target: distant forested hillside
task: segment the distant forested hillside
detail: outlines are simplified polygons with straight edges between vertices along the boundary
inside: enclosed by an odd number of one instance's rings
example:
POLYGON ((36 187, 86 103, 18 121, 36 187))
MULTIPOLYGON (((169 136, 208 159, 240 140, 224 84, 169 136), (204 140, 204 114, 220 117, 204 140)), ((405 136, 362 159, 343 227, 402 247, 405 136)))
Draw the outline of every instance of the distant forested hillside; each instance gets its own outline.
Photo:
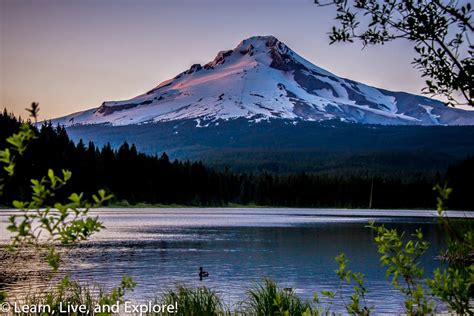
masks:
MULTIPOLYGON (((432 190, 434 184, 447 182, 455 189, 449 206, 459 209, 474 209, 470 189, 474 180, 474 158, 465 158, 439 171, 419 169, 416 173, 397 168, 397 155, 387 157, 393 164, 393 172, 371 172, 370 163, 374 159, 370 153, 363 154, 364 159, 352 163, 360 164, 360 168, 354 168, 349 164, 345 165, 340 157, 346 157, 342 150, 339 157, 335 152, 332 159, 342 167, 325 170, 312 169, 307 172, 288 172, 279 173, 267 171, 249 172, 235 169, 209 167, 200 162, 170 160, 167 154, 152 155, 140 153, 136 146, 131 144, 97 146, 93 143, 73 142, 64 128, 45 124, 36 131, 37 137, 31 144, 24 156, 17 160, 17 173, 6 185, 4 196, 0 197, 0 204, 8 206, 13 199, 22 199, 28 196, 30 178, 39 178, 45 174, 48 168, 58 169, 67 168, 73 172, 73 177, 67 191, 84 190, 89 194, 103 186, 114 194, 116 202, 126 201, 132 204, 140 202, 167 204, 173 203, 202 206, 225 206, 233 203, 275 206, 304 207, 368 207, 372 186, 373 188, 373 208, 434 208, 436 196, 432 190)), ((18 129, 20 121, 5 111, 0 117, 0 147, 6 147, 5 138, 18 129)), ((431 156, 424 159, 443 160, 439 157, 431 156)), ((460 135, 460 149, 465 136, 460 135)), ((65 190, 59 198, 66 198, 65 190)), ((249 155, 248 163, 252 162, 249 155)))
POLYGON ((138 151, 150 154, 160 154, 165 151, 172 159, 188 159, 204 161, 208 165, 223 167, 227 166, 236 171, 264 171, 281 173, 308 172, 339 174, 344 175, 348 173, 364 175, 368 172, 379 175, 403 173, 405 177, 413 173, 445 171, 448 166, 470 155, 474 155, 474 126, 388 126, 353 124, 337 122, 316 122, 273 120, 268 122, 252 123, 244 119, 213 122, 200 122, 200 127, 196 127, 197 122, 190 120, 123 126, 96 125, 74 126, 67 129, 69 135, 76 142, 82 139, 86 142, 91 141, 101 147, 108 143, 117 150, 124 141, 135 144, 138 151))

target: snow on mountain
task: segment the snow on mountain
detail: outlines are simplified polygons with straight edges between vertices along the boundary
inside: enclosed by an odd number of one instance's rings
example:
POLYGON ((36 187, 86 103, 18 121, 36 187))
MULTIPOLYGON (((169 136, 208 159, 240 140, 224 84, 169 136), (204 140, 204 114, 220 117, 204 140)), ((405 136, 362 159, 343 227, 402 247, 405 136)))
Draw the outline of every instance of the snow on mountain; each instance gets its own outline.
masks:
POLYGON ((312 121, 337 120, 357 123, 411 125, 474 125, 474 112, 450 108, 438 101, 424 97, 401 92, 391 92, 339 77, 314 65, 297 54, 273 36, 258 36, 245 39, 234 50, 220 51, 214 60, 204 65, 196 64, 175 77, 162 83, 146 93, 126 101, 107 101, 97 108, 69 115, 53 121, 67 126, 74 125, 97 124, 126 125, 189 119, 196 120, 198 126, 206 126, 205 122, 243 118, 256 122, 272 119, 283 119, 312 121))

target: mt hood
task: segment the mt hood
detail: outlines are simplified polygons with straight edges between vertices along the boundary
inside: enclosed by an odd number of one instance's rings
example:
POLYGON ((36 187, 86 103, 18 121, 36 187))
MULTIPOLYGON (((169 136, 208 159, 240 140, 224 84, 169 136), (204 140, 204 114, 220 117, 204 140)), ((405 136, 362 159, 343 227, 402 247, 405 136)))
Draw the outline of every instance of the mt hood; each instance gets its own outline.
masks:
POLYGON ((146 93, 125 101, 107 101, 97 108, 73 114, 53 121, 68 126, 77 125, 106 124, 115 126, 181 120, 194 120, 197 126, 203 127, 209 124, 216 124, 221 120, 246 119, 251 122, 267 121, 271 119, 312 121, 338 120, 345 122, 392 125, 474 125, 474 111, 468 111, 446 107, 442 102, 421 96, 400 92, 394 92, 369 86, 352 80, 341 78, 313 64, 300 56, 273 36, 258 36, 245 39, 232 50, 219 52, 214 60, 204 65, 196 64, 175 77, 162 83, 146 93))

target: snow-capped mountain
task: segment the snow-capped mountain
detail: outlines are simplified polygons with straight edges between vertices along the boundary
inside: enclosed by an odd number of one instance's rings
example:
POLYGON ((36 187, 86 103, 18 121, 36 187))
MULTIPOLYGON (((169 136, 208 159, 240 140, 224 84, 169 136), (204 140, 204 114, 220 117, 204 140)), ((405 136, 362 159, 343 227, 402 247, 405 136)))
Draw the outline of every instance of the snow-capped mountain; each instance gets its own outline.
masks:
POLYGON ((146 93, 129 100, 104 102, 100 107, 60 118, 53 121, 68 126, 106 123, 116 126, 180 120, 195 120, 197 126, 203 126, 220 120, 245 119, 254 122, 272 119, 280 119, 314 121, 337 120, 348 122, 373 124, 416 125, 474 125, 474 111, 448 108, 441 102, 424 97, 406 93, 388 91, 339 77, 314 65, 297 54, 273 36, 256 36, 244 40, 232 50, 219 52, 214 60, 204 65, 196 64, 175 77, 162 83, 146 93))

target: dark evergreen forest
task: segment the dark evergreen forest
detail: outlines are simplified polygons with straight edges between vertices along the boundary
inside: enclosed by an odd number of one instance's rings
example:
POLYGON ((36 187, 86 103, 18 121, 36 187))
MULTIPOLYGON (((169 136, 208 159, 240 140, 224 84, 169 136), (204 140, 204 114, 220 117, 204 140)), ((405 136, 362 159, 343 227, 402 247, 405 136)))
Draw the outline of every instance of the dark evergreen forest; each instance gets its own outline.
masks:
MULTIPOLYGON (((24 156, 17 158, 17 173, 6 184, 4 194, 0 199, 0 205, 10 206, 13 199, 24 199, 29 196, 30 188, 29 178, 38 179, 45 175, 49 167, 56 171, 67 168, 74 173, 70 183, 59 198, 66 199, 67 192, 82 191, 88 196, 100 188, 105 188, 114 195, 114 202, 133 205, 139 203, 162 204, 177 204, 199 206, 225 206, 237 204, 249 205, 300 207, 334 207, 365 208, 369 207, 370 193, 372 187, 372 208, 434 208, 436 195, 432 188, 437 183, 446 183, 454 189, 449 206, 454 209, 474 210, 474 201, 471 197, 474 178, 474 157, 469 157, 437 173, 419 171, 408 176, 402 172, 382 174, 361 173, 359 168, 358 173, 289 173, 283 174, 264 172, 256 173, 209 167, 198 161, 171 161, 165 153, 158 156, 139 153, 134 145, 125 143, 115 150, 109 145, 99 148, 92 142, 85 144, 81 141, 76 144, 71 140, 63 127, 45 124, 40 128, 35 130, 37 137, 30 145, 24 156)), ((0 116, 0 147, 7 146, 5 138, 18 130, 21 121, 5 110, 0 116)))

